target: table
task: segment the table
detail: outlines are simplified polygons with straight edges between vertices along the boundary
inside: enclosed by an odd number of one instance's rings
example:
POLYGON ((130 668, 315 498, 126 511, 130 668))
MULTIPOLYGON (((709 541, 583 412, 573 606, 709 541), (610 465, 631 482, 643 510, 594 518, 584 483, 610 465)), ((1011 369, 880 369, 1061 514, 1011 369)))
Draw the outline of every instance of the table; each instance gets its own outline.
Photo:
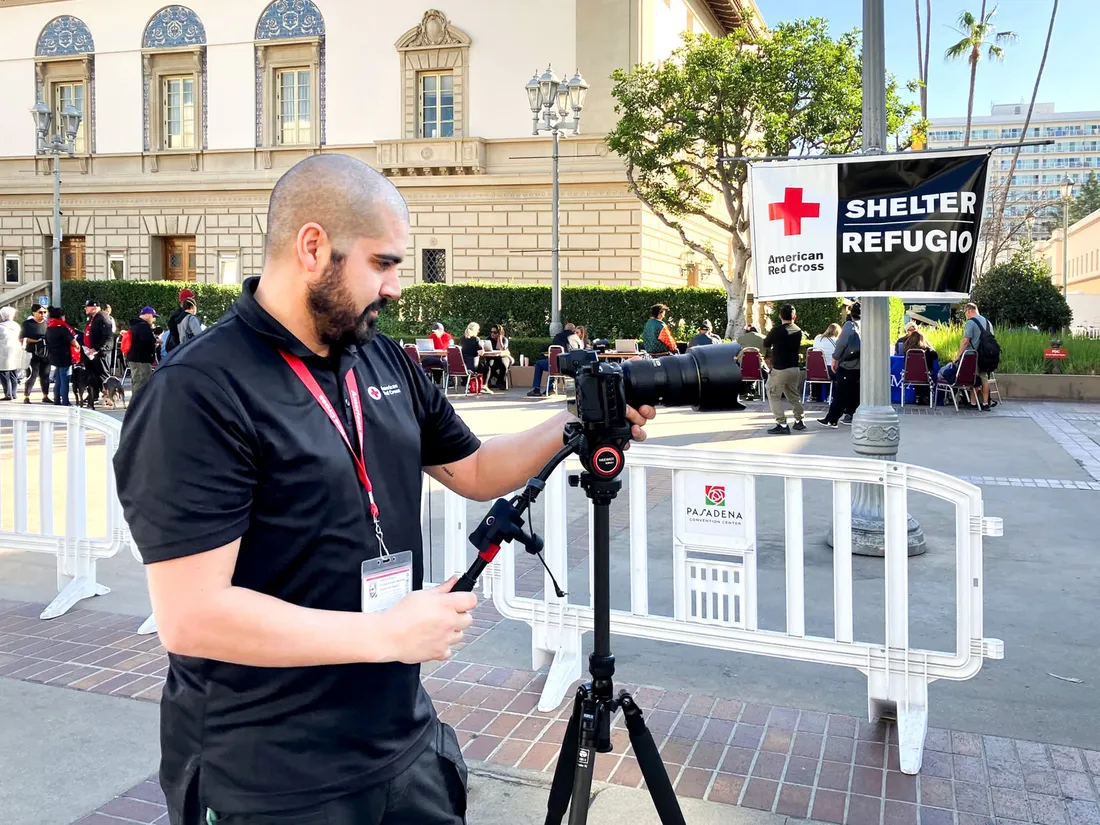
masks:
MULTIPOLYGON (((891 403, 896 404, 901 404, 901 382, 904 369, 904 356, 893 354, 890 358, 890 369, 891 403)), ((905 405, 915 405, 916 387, 908 386, 905 391, 905 405)), ((931 374, 932 385, 931 392, 935 394, 935 384, 939 369, 939 360, 934 359, 931 374)), ((941 395, 936 402, 937 406, 942 406, 945 398, 941 395)))

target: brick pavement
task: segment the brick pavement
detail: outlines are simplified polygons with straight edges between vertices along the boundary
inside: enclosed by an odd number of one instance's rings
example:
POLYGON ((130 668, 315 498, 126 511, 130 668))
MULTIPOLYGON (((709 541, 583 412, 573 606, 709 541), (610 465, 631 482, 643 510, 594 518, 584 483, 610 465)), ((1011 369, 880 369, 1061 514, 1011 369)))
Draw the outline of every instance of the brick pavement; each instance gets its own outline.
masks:
MULTIPOLYGON (((821 821, 857 825, 1005 825, 1100 825, 1100 752, 940 729, 929 730, 923 768, 919 778, 900 774, 894 728, 846 716, 743 703, 732 696, 737 685, 731 681, 729 697, 687 694, 652 686, 622 686, 634 689, 679 795, 821 821)), ((51 622, 36 619, 42 605, 0 601, 0 676, 149 701, 158 700, 167 664, 156 637, 134 635, 140 619, 79 608, 51 622)), ((537 710, 538 694, 546 674, 467 663, 457 660, 424 666, 424 682, 442 718, 457 728, 467 760, 551 773, 569 714, 570 704, 546 715, 537 710)), ((149 779, 80 820, 80 825, 116 825, 167 822, 162 796, 156 782, 149 779)), ((640 786, 641 775, 619 718, 613 730, 614 753, 597 758, 596 778, 629 787, 640 786)), ((501 620, 490 605, 479 606, 471 636, 476 637, 501 620)))

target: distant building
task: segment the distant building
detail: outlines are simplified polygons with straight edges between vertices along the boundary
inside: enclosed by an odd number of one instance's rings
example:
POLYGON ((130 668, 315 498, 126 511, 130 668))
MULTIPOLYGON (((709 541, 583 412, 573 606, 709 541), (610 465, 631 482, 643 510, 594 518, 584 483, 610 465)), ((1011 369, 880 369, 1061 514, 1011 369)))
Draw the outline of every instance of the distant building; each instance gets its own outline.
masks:
MULTIPOLYGON (((1026 139, 1055 139, 1051 146, 1023 146, 1014 174, 1005 213, 1006 221, 1017 223, 1030 213, 1034 218, 1030 226, 1031 238, 1039 240, 1049 237, 1051 230, 1060 220, 1061 183, 1067 174, 1077 184, 1083 183, 1091 170, 1100 170, 1100 111, 1055 112, 1055 103, 1036 103, 1026 139)), ((1020 139, 1029 104, 993 104, 990 115, 972 117, 970 141, 972 145, 1008 142, 1020 139)), ((928 149, 938 149, 962 146, 966 121, 965 117, 932 119, 928 131, 928 149)), ((1006 184, 1013 149, 997 150, 990 176, 990 194, 1006 184)))
MULTIPOLYGON (((1068 273, 1067 284, 1069 293, 1100 294, 1100 209, 1069 226, 1068 263, 1068 273)), ((1035 247, 1037 254, 1046 260, 1051 269, 1053 281, 1060 289, 1063 285, 1062 268, 1063 254, 1062 245, 1063 230, 1059 227, 1054 230, 1051 238, 1035 247)))

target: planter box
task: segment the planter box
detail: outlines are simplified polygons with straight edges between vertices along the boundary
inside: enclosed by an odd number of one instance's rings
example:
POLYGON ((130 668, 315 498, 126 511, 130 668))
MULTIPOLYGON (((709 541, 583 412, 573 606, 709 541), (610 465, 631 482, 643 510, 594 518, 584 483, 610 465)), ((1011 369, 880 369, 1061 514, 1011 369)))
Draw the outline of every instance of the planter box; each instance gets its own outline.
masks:
POLYGON ((1058 375, 1036 374, 1006 374, 998 373, 997 384, 1003 398, 1010 399, 1040 399, 1086 401, 1100 401, 1100 375, 1058 375))

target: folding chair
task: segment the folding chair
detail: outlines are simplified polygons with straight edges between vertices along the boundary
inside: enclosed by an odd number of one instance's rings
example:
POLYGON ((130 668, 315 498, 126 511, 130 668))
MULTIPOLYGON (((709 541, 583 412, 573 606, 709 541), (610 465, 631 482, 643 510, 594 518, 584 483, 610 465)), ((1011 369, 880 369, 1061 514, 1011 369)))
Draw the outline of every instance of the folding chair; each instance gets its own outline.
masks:
POLYGON ((420 357, 420 353, 416 345, 412 344, 404 344, 404 350, 412 362, 421 368, 425 372, 427 372, 422 363, 420 357))
POLYGON ((742 350, 741 361, 742 381, 746 384, 758 384, 760 389, 761 400, 766 400, 766 382, 763 375, 761 354, 757 348, 747 348, 742 350))
POLYGON ((967 351, 963 356, 957 369, 954 382, 950 383, 944 381, 941 377, 937 375, 936 394, 936 400, 938 401, 940 393, 949 393, 954 406, 958 413, 957 390, 972 390, 977 372, 977 352, 967 351))
POLYGON ((558 366, 558 355, 564 353, 564 347, 557 345, 553 345, 549 347, 548 353, 549 369, 547 376, 544 394, 549 394, 551 384, 555 381, 560 381, 564 384, 568 377, 561 372, 558 366))
POLYGON ((458 380, 466 380, 466 392, 469 393, 470 385, 475 375, 468 370, 462 356, 461 351, 456 345, 448 346, 446 361, 447 371, 445 376, 444 387, 445 395, 452 379, 456 382, 454 389, 458 389, 458 380))
POLYGON ((910 349, 905 355, 901 384, 901 407, 905 407, 905 389, 910 386, 914 387, 921 386, 929 388, 929 407, 933 406, 932 384, 925 351, 921 349, 910 349))
POLYGON ((986 379, 986 381, 989 386, 990 399, 992 399, 995 394, 999 404, 1001 400, 995 372, 991 372, 986 379))
POLYGON ((832 387, 833 383, 829 376, 824 353, 818 350, 810 349, 806 354, 806 377, 803 385, 802 400, 805 404, 807 392, 813 385, 826 384, 829 388, 829 394, 826 403, 831 403, 832 397, 832 387))

